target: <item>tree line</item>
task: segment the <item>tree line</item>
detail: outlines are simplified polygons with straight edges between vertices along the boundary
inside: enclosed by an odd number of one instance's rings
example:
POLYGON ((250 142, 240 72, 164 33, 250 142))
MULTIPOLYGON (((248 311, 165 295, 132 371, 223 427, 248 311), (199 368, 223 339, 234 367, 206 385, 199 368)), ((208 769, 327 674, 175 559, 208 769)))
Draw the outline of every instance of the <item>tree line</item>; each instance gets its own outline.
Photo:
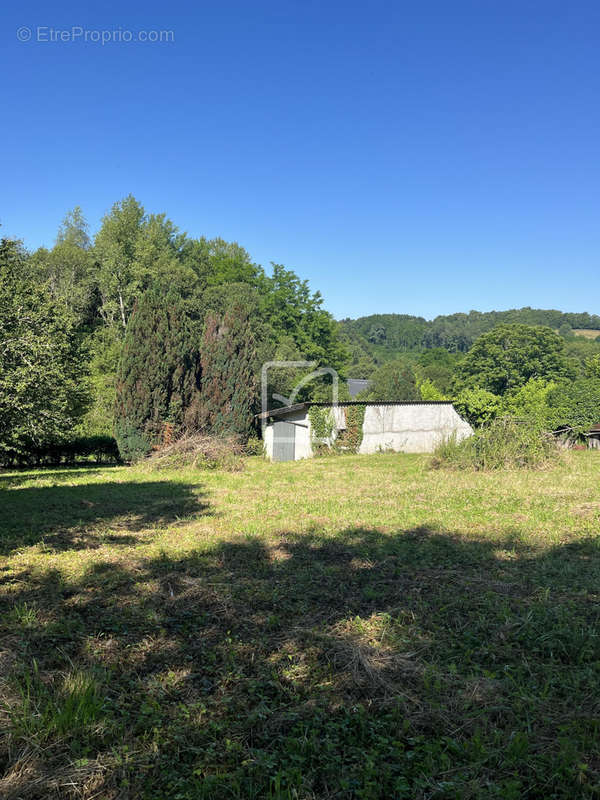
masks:
MULTIPOLYGON (((146 451, 159 441, 164 427, 176 430, 185 424, 221 432, 227 426, 246 435, 258 406, 257 380, 261 364, 267 361, 309 360, 342 371, 348 355, 332 315, 323 308, 322 296, 285 266, 273 263, 269 275, 239 244, 221 239, 193 238, 181 232, 165 214, 149 214, 132 195, 112 205, 93 239, 80 207, 68 213, 59 228, 54 246, 29 252, 17 241, 2 239, 0 250, 0 461, 7 463, 22 461, 49 441, 63 442, 66 437, 116 436, 124 455, 146 451)), ((272 391, 288 394, 296 376, 281 370, 272 374, 272 391)))
MULTIPOLYGON (((378 315, 337 323, 323 305, 323 297, 290 269, 275 263, 267 273, 239 244, 221 239, 193 238, 180 231, 165 214, 150 214, 131 195, 113 205, 93 238, 80 207, 68 213, 59 228, 54 246, 28 252, 20 242, 4 238, 0 241, 0 464, 25 463, 53 451, 114 453, 113 434, 124 459, 136 459, 185 430, 249 437, 259 404, 259 370, 266 361, 308 361, 337 370, 341 377, 371 378, 365 400, 453 399, 466 417, 479 424, 502 412, 543 415, 546 427, 565 425, 581 432, 591 421, 600 421, 600 342, 573 336, 573 328, 600 329, 600 316, 529 309, 501 312, 458 314, 433 320, 403 315, 378 315)), ((296 370, 271 370, 269 394, 288 395, 301 376, 296 370)), ((326 382, 306 385, 299 399, 328 399, 331 387, 326 382)))

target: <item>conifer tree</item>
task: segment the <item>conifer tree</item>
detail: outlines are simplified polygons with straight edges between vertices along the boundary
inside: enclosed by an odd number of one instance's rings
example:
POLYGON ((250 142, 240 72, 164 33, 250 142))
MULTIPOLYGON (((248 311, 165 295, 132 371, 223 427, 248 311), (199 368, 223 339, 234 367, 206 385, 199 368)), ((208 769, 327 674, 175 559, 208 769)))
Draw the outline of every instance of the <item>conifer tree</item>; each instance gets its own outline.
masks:
POLYGON ((230 433, 247 436, 250 431, 256 398, 256 352, 248 312, 242 305, 234 305, 222 316, 212 313, 207 314, 201 346, 201 359, 202 369, 201 392, 197 402, 188 414, 188 425, 218 435, 230 433))
POLYGON ((176 294, 153 287, 138 300, 127 328, 117 377, 114 431, 122 456, 127 460, 134 460, 147 453, 152 446, 160 442, 166 425, 176 430, 182 427, 186 410, 193 402, 199 387, 199 354, 192 324, 186 314, 181 298, 176 294))

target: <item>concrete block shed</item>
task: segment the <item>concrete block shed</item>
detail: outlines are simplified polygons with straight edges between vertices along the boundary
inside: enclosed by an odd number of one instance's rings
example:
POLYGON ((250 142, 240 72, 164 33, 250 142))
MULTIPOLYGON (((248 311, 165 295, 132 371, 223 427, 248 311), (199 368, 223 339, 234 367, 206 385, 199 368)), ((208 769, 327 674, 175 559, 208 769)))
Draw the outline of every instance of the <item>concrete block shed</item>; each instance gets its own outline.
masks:
POLYGON ((362 441, 358 453, 374 453, 384 450, 411 453, 430 453, 443 441, 454 435, 459 441, 473 434, 471 426, 458 415, 451 402, 439 402, 416 402, 396 403, 392 402, 342 403, 336 406, 325 403, 301 403, 270 410, 257 416, 263 425, 264 444, 267 457, 274 461, 297 460, 313 456, 313 438, 309 413, 310 406, 330 407, 333 421, 333 440, 346 426, 346 407, 353 405, 365 405, 362 441))

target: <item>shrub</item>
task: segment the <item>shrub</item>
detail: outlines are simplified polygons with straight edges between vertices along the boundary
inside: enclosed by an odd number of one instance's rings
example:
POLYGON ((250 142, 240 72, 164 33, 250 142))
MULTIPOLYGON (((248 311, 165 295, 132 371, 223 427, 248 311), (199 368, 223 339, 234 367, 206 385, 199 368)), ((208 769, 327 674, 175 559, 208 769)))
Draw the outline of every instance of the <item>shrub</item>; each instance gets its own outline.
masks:
POLYGON ((234 435, 219 437, 197 433, 184 435, 172 443, 154 450, 144 463, 148 469, 155 470, 189 468, 204 469, 223 469, 229 471, 238 471, 244 468, 244 446, 242 438, 234 435))
POLYGON ((481 427, 470 437, 457 443, 455 437, 445 441, 436 450, 430 465, 435 468, 448 468, 482 470, 507 469, 542 469, 557 461, 561 457, 558 444, 552 435, 541 431, 538 427, 532 426, 529 422, 512 417, 500 417, 481 427))
POLYGON ((149 454, 152 448, 152 442, 150 437, 132 425, 117 425, 118 448, 122 459, 128 463, 135 463, 144 458, 149 454))
POLYGON ((501 408, 502 400, 500 397, 485 389, 477 388, 471 389, 463 389, 457 396, 454 402, 454 406, 457 412, 475 427, 489 423, 499 414, 501 408))
POLYGON ((70 465, 82 462, 93 460, 97 463, 119 463, 121 459, 115 438, 109 436, 99 435, 98 436, 80 437, 62 441, 45 443, 40 445, 30 445, 19 452, 9 456, 5 454, 0 462, 4 466, 47 466, 70 465))
POLYGON ((247 439, 244 450, 246 455, 253 456, 260 456, 264 455, 264 443, 259 437, 253 434, 247 439))

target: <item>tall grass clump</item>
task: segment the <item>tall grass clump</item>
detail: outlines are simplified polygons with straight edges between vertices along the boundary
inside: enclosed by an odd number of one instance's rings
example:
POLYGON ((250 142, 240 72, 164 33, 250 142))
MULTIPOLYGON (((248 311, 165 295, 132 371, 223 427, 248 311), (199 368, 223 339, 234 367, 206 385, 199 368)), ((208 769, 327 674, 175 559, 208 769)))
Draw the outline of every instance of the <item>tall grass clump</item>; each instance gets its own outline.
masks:
POLYGON ((483 470, 514 469, 544 469, 557 462, 561 456, 559 447, 554 437, 530 421, 509 416, 505 416, 493 420, 480 428, 470 437, 459 442, 454 436, 443 442, 436 448, 431 463, 432 468, 445 468, 483 470))

